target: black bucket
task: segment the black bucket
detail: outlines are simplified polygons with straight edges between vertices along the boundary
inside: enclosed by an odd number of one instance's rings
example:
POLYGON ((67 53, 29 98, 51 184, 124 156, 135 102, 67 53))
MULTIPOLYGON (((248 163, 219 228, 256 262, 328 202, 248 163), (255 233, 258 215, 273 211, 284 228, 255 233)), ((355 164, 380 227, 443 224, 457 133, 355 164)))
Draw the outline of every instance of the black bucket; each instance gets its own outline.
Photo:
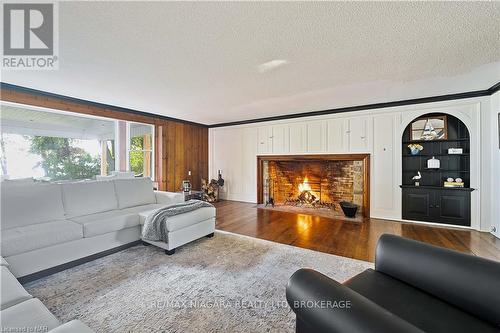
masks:
POLYGON ((349 202, 343 201, 339 203, 346 217, 354 218, 356 214, 358 207, 357 205, 351 202, 349 202))

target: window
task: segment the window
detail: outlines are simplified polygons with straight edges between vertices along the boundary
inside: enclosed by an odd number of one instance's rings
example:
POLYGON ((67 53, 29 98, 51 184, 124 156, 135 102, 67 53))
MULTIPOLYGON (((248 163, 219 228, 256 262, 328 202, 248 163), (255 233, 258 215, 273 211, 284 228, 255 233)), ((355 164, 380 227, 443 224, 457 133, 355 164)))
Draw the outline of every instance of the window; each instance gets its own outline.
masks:
POLYGON ((154 129, 152 125, 119 121, 107 118, 90 116, 11 103, 1 102, 0 158, 1 179, 33 178, 50 181, 94 179, 99 175, 105 176, 117 171, 133 171, 136 176, 153 177, 154 163, 154 129), (122 123, 123 131, 119 128, 122 123))
POLYGON ((153 178, 153 133, 154 127, 151 125, 136 123, 129 123, 128 128, 129 137, 128 144, 128 159, 129 163, 128 170, 133 171, 136 176, 148 177, 153 178))
POLYGON ((83 117, 61 112, 56 112, 11 105, 2 104, 0 144, 1 173, 3 178, 13 179, 31 177, 54 181, 74 179, 90 179, 101 174, 106 175, 115 168, 115 144, 114 121, 91 117, 83 117))

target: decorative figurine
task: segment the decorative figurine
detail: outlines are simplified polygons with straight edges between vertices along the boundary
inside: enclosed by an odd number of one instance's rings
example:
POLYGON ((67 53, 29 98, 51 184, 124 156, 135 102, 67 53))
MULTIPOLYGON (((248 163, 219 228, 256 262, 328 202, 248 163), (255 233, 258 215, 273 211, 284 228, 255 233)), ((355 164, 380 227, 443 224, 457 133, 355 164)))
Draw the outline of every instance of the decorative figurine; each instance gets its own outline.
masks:
POLYGON ((411 179, 415 181, 414 185, 415 183, 415 186, 419 186, 420 185, 419 182, 422 177, 420 171, 418 171, 416 176, 415 176, 411 179))
POLYGON ((454 179, 450 177, 448 178, 447 179, 445 183, 444 181, 444 187, 457 188, 461 188, 465 187, 465 185, 463 179, 458 177, 455 179, 454 179))
POLYGON ((427 160, 427 168, 430 169, 439 169, 440 167, 440 160, 435 158, 436 157, 432 156, 432 159, 427 160))

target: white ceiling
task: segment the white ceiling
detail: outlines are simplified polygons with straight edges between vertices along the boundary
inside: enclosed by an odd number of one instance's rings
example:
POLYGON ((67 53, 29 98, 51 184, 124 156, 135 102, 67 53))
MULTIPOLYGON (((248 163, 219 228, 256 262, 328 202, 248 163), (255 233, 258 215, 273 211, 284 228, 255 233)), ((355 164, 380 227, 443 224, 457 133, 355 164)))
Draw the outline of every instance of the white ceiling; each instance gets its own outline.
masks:
POLYGON ((9 83, 75 97, 208 124, 366 104, 486 89, 500 80, 500 2, 492 2, 218 2, 59 2, 60 66, 58 71, 2 71, 2 81, 9 83), (282 65, 274 68, 258 66, 273 60, 282 65))

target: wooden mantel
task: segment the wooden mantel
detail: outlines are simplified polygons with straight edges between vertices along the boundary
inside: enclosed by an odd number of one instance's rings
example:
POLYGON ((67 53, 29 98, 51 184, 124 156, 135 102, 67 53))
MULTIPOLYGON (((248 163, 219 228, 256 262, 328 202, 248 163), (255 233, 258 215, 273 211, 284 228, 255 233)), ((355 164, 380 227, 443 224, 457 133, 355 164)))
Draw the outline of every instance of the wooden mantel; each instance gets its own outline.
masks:
POLYGON ((257 204, 263 204, 263 162, 266 161, 344 161, 363 161, 363 216, 368 218, 370 215, 370 154, 327 154, 315 155, 309 154, 311 155, 261 155, 257 156, 257 204))

